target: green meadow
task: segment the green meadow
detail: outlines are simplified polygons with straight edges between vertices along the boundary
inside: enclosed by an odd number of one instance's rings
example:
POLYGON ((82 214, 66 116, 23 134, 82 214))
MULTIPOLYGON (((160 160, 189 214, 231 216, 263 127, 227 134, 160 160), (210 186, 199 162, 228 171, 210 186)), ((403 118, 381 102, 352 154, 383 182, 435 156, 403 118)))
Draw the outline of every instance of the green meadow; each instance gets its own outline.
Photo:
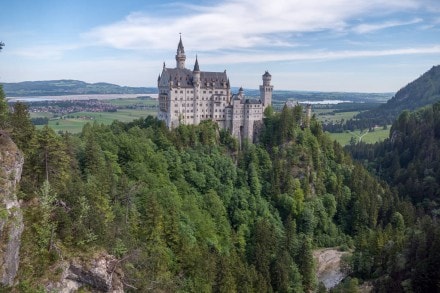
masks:
MULTIPOLYGON (((48 125, 56 131, 66 131, 72 133, 76 133, 81 132, 82 128, 87 123, 94 123, 94 122, 107 125, 112 123, 115 119, 122 122, 130 122, 137 119, 146 117, 150 115, 156 116, 156 110, 147 110, 149 111, 141 110, 123 109, 116 112, 80 112, 72 113, 61 118, 51 118, 48 125)), ((32 113, 31 117, 51 117, 49 113, 32 113)))
POLYGON ((357 143, 358 142, 362 141, 366 143, 375 143, 380 141, 384 141, 385 139, 389 137, 389 133, 391 125, 389 125, 386 130, 380 127, 371 132, 367 130, 362 132, 358 130, 358 131, 345 132, 341 133, 332 133, 326 132, 330 137, 338 142, 342 145, 348 145, 353 137, 357 143))

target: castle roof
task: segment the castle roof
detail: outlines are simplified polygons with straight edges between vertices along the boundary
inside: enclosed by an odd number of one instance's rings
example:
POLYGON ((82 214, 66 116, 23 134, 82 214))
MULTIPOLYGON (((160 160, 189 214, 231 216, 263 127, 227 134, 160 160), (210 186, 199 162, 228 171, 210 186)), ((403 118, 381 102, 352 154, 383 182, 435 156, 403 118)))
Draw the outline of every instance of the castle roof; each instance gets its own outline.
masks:
MULTIPOLYGON (((163 81, 173 81, 174 85, 177 85, 177 82, 180 82, 180 87, 186 88, 193 88, 193 71, 185 68, 182 69, 178 68, 165 68, 160 79, 166 78, 163 81)), ((229 85, 227 76, 226 72, 211 72, 201 71, 200 76, 201 88, 213 88, 212 84, 214 83, 214 89, 223 89, 223 83, 225 82, 229 85)))
POLYGON ((196 54, 196 59, 193 71, 198 72, 200 71, 200 68, 199 67, 197 55, 196 54))
POLYGON ((261 104, 261 101, 258 99, 246 99, 245 102, 245 104, 261 104))
POLYGON ((179 45, 178 43, 177 53, 185 53, 181 37, 180 35, 179 45))

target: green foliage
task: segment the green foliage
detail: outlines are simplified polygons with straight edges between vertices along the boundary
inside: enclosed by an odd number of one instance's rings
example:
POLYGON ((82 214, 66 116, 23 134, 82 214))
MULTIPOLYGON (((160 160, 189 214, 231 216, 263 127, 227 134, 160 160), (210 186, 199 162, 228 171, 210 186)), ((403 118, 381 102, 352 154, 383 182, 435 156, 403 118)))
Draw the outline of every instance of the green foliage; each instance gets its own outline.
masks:
POLYGON ((4 129, 8 128, 9 124, 9 108, 7 103, 5 94, 3 90, 3 87, 4 86, 0 85, 0 129, 4 129))
POLYGON ((393 98, 392 98, 384 104, 375 109, 363 112, 357 115, 356 118, 359 121, 369 121, 370 127, 376 125, 387 125, 393 122, 400 114, 403 110, 413 110, 433 104, 440 100, 440 65, 433 66, 433 67, 418 78, 407 85, 398 91, 393 98))
MULTIPOLYGON (((209 121, 197 126, 184 124, 170 131, 156 118, 140 119, 127 124, 115 122, 111 125, 87 124, 79 135, 58 135, 46 127, 41 130, 32 130, 35 143, 29 145, 30 163, 23 175, 25 199, 30 201, 32 187, 42 185, 47 177, 56 199, 49 214, 41 204, 27 210, 27 219, 33 219, 45 213, 51 215, 53 243, 62 243, 61 254, 80 255, 88 251, 105 249, 121 259, 127 282, 141 291, 224 292, 308 292, 317 288, 313 248, 324 246, 343 246, 352 248, 354 242, 359 244, 353 258, 353 273, 368 277, 373 276, 377 267, 385 268, 377 254, 397 257, 411 212, 410 208, 397 210, 399 203, 394 193, 379 183, 360 165, 353 163, 341 147, 328 138, 315 118, 310 119, 310 128, 304 127, 302 107, 284 108, 282 112, 266 115, 260 145, 244 144, 240 151, 236 140, 209 121), (385 244, 391 239, 396 241, 393 250, 385 244), (381 235, 368 232, 378 228, 382 230, 381 235)), ((30 272, 43 260, 30 250, 32 236, 46 234, 28 230, 23 245, 30 249, 21 275, 24 280, 35 280, 42 276, 30 272)), ((49 261, 42 268, 48 269, 49 261)))

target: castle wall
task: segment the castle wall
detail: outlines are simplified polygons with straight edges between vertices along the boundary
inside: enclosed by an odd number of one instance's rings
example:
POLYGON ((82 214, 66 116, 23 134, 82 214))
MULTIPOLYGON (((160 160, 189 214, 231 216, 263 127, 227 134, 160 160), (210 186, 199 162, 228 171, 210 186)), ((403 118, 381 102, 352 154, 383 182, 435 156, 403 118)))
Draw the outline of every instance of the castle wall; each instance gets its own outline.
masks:
POLYGON ((176 68, 166 68, 165 63, 162 72, 158 79, 159 99, 158 119, 165 121, 168 128, 173 128, 183 124, 197 124, 205 120, 212 120, 217 122, 220 128, 228 129, 232 135, 242 140, 246 138, 253 142, 254 126, 262 121, 264 108, 271 104, 273 86, 270 85, 271 75, 266 71, 263 77, 263 84, 260 88, 260 101, 245 99, 241 88, 238 95, 231 96, 228 78, 226 72, 200 72, 197 60, 193 71, 185 69, 185 55, 183 45, 180 39, 176 56, 176 68))

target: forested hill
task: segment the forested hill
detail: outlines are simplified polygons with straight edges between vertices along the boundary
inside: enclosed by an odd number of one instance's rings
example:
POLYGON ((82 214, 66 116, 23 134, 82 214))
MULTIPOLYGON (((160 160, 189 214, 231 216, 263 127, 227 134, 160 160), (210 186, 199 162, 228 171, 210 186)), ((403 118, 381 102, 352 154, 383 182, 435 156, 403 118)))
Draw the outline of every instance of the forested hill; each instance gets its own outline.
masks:
POLYGON ((347 147, 354 157, 363 163, 379 177, 385 180, 398 192, 401 199, 406 199, 406 202, 402 202, 402 215, 406 215, 405 224, 415 223, 406 232, 406 237, 398 244, 401 257, 400 264, 394 267, 388 267, 388 274, 389 278, 386 282, 393 292, 400 292, 403 286, 407 285, 419 287, 413 292, 439 292, 440 276, 439 266, 440 262, 440 223, 439 219, 440 211, 440 101, 435 104, 426 107, 414 112, 404 111, 393 124, 390 133, 390 138, 374 145, 361 143, 347 147))
POLYGON ((361 113, 355 118, 362 119, 369 119, 377 125, 383 125, 392 123, 403 110, 412 110, 435 103, 436 101, 440 101, 440 65, 433 66, 433 67, 421 76, 398 91, 393 98, 390 99, 387 103, 380 106, 376 109, 375 109, 361 113))
MULTIPOLYGON (((126 124, 115 122, 110 126, 87 124, 80 135, 58 134, 48 127, 38 130, 31 125, 25 104, 17 103, 13 112, 0 118, 26 156, 20 187, 25 226, 23 234, 17 285, 20 292, 34 292, 49 280, 56 280, 60 263, 74 257, 86 258, 98 251, 106 251, 118 258, 118 265, 124 273, 127 292, 310 292, 317 288, 312 250, 318 247, 339 246, 343 249, 356 249, 353 276, 371 278, 382 272, 379 268, 383 263, 382 247, 375 246, 380 236, 374 232, 387 228, 387 237, 398 234, 403 225, 396 195, 377 181, 361 166, 354 163, 338 144, 331 141, 324 133, 319 122, 312 118, 309 128, 302 128, 303 112, 300 105, 292 109, 285 107, 281 113, 268 114, 259 145, 243 143, 241 150, 236 140, 224 131, 219 131, 215 123, 208 121, 196 126, 182 126, 170 131, 159 121, 151 117, 126 124), (373 248, 377 249, 366 255, 363 250, 373 248)), ((350 281, 346 284, 355 286, 357 281, 350 281)))
POLYGON ((396 187, 401 195, 412 199, 413 203, 422 207, 427 208, 426 212, 431 212, 431 208, 436 208, 440 207, 440 101, 435 104, 426 107, 414 112, 404 111, 393 124, 390 131, 390 138, 380 143, 373 145, 361 144, 353 145, 348 147, 354 158, 359 160, 368 162, 368 167, 376 174, 387 181, 391 185, 396 187))
POLYGON ((156 93, 158 88, 140 87, 131 87, 123 86, 107 83, 88 83, 76 80, 51 80, 47 81, 28 81, 16 83, 3 83, 3 89, 7 97, 42 96, 72 95, 93 94, 135 94, 156 93))

